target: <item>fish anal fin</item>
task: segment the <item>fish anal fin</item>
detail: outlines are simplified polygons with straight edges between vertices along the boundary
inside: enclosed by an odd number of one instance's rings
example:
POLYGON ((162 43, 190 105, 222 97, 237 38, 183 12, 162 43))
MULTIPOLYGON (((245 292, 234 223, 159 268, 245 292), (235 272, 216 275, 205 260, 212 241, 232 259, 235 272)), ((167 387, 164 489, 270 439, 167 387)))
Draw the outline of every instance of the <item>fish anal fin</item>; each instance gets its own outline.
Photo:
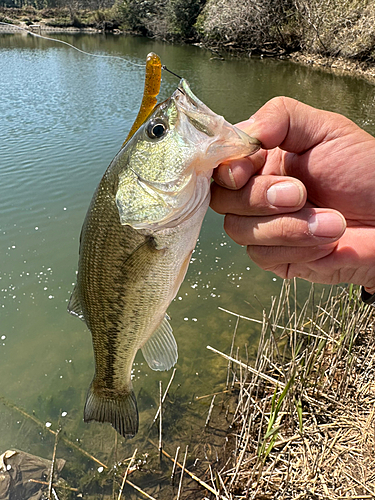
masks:
POLYGON ((84 410, 84 422, 96 421, 101 423, 106 422, 110 423, 120 435, 126 438, 133 438, 138 431, 138 426, 139 420, 136 398, 132 388, 127 392, 122 394, 107 396, 102 395, 102 391, 98 392, 95 391, 94 383, 92 383, 89 389, 84 410))
POLYGON ((167 314, 160 325, 150 338, 141 349, 144 357, 151 369, 159 371, 169 370, 173 366, 176 364, 178 357, 177 345, 170 326, 167 314))
POLYGON ((73 315, 78 317, 82 320, 85 321, 85 319, 83 313, 81 304, 78 295, 77 285, 75 285, 71 296, 68 305, 68 312, 73 315))

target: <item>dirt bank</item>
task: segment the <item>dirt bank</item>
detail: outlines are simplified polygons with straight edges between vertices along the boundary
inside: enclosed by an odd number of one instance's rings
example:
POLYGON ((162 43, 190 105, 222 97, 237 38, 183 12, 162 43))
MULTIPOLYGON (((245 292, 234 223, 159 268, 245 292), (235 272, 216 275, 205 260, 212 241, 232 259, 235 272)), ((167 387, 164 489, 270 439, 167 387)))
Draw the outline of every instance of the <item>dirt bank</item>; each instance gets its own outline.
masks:
POLYGON ((325 57, 312 54, 307 54, 299 52, 295 52, 290 55, 291 60, 304 65, 318 67, 340 74, 352 75, 364 78, 375 84, 375 65, 367 63, 347 59, 340 57, 325 57))

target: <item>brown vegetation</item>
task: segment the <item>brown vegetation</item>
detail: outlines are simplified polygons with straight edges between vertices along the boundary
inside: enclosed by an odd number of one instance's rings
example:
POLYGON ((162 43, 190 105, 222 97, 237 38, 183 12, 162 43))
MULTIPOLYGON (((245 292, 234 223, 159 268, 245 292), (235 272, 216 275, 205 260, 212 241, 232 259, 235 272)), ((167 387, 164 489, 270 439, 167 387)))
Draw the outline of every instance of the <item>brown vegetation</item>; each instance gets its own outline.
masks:
POLYGON ((297 6, 302 21, 303 19, 301 37, 303 41, 302 48, 306 51, 326 55, 339 56, 361 60, 374 60, 375 56, 374 42, 375 38, 375 3, 370 0, 328 0, 313 2, 305 0, 298 0, 297 6))
POLYGON ((259 53, 273 55, 289 52, 298 48, 299 43, 295 36, 296 34, 292 27, 291 19, 296 14, 293 2, 286 0, 275 2, 268 0, 259 0, 253 3, 246 0, 211 0, 206 5, 197 23, 197 27, 204 42, 209 45, 215 45, 219 48, 227 48, 245 50, 249 53, 259 53))
POLYGON ((295 52, 327 57, 337 57, 369 64, 375 63, 375 0, 255 0, 251 2, 247 0, 161 0, 157 4, 152 0, 0 0, 0 16, 2 21, 26 18, 31 22, 44 18, 50 18, 50 22, 57 26, 95 27, 107 30, 121 27, 124 31, 163 39, 190 42, 198 42, 211 49, 274 56, 286 55, 295 52))
POLYGON ((220 471, 223 497, 232 500, 249 499, 331 499, 374 498, 375 484, 374 426, 375 420, 375 385, 374 381, 375 363, 374 309, 363 304, 351 287, 322 299, 315 306, 313 294, 300 310, 292 295, 290 285, 286 282, 280 297, 274 300, 270 313, 264 315, 262 331, 255 367, 250 368, 238 360, 233 360, 234 387, 239 387, 238 405, 231 426, 235 444, 233 456, 220 471))
POLYGON ((200 32, 206 43, 221 46, 234 46, 252 53, 268 53, 275 54, 284 52, 289 53, 296 50, 327 56, 339 56, 365 61, 375 61, 375 0, 303 0, 274 2, 270 0, 258 0, 252 3, 245 0, 209 0, 198 22, 200 32))

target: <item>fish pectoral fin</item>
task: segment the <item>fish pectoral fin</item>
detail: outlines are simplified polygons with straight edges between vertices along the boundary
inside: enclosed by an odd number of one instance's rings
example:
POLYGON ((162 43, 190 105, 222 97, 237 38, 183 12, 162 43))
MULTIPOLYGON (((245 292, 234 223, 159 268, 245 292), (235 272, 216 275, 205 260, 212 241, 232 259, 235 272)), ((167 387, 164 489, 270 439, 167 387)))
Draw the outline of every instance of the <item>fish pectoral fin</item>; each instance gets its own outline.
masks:
POLYGON ((161 324, 141 349, 144 357, 151 369, 159 371, 169 370, 173 366, 176 364, 178 357, 177 344, 172 332, 172 329, 168 321, 168 317, 166 314, 161 324))
POLYGON ((81 304, 78 297, 77 285, 75 285, 71 296, 68 305, 68 312, 73 315, 78 317, 82 320, 85 321, 85 319, 83 313, 81 304))

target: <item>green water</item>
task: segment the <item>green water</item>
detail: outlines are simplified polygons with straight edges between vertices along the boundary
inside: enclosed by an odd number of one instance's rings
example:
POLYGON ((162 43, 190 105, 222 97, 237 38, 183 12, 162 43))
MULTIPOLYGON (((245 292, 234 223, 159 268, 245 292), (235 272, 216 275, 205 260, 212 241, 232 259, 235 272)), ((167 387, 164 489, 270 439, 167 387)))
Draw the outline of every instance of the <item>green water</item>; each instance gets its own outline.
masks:
MULTIPOLYGON (((81 423, 86 392, 93 375, 93 360, 90 334, 82 322, 66 313, 66 309, 75 278, 80 228, 93 192, 107 166, 120 147, 137 113, 143 90, 144 68, 109 58, 88 57, 63 45, 22 35, 1 35, 0 40, 0 272, 0 395, 56 429, 59 416, 67 437, 108 462, 115 434, 110 426, 81 423)), ((207 344, 229 353, 235 319, 217 308, 222 307, 248 316, 261 317, 261 305, 268 306, 272 294, 278 294, 282 280, 258 269, 247 257, 244 249, 231 242, 222 230, 222 218, 209 210, 187 277, 169 311, 179 348, 179 359, 172 391, 174 404, 165 410, 170 419, 165 435, 165 443, 188 442, 190 418, 205 419, 210 399, 195 400, 201 396, 222 389, 226 378, 226 362, 207 350, 207 344)), ((82 49, 96 54, 121 56, 137 64, 143 64, 149 51, 157 52, 166 66, 189 81, 194 92, 212 109, 232 122, 244 120, 274 95, 288 95, 315 106, 345 114, 371 133, 375 133, 374 113, 375 88, 363 80, 339 76, 281 61, 213 58, 211 53, 195 47, 170 45, 141 38, 79 35, 59 37, 82 49)), ((51 456, 53 437, 16 411, 0 405, 0 452, 15 447, 45 456, 51 456)), ((158 401, 159 380, 167 384, 171 373, 152 373, 139 353, 134 368, 134 384, 140 407, 140 436, 130 443, 129 450, 144 437, 158 401)), ((253 348, 260 330, 254 325, 240 321, 236 346, 253 348)), ((175 88, 178 80, 164 72, 161 98, 167 98, 175 88)), ((87 471, 96 469, 92 462, 87 471)), ((302 283, 301 292, 308 287, 302 283)))

